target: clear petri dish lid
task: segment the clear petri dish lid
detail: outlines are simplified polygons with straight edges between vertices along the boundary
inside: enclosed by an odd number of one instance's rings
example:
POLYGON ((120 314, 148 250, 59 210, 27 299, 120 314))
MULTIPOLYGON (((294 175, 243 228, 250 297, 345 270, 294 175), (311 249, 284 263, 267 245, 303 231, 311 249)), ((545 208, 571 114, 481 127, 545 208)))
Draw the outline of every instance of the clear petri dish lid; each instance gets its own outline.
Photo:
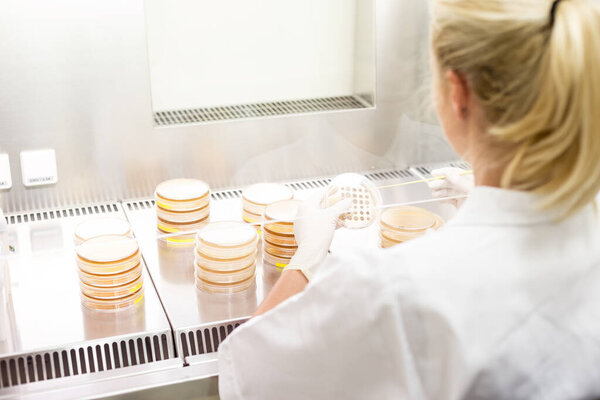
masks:
POLYGON ((197 237, 197 241, 205 247, 224 248, 232 248, 241 247, 254 242, 258 241, 258 235, 255 229, 248 225, 241 222, 233 221, 222 221, 220 222, 214 222, 209 224, 198 232, 197 237))
POLYGON ((261 214, 256 214, 245 209, 243 209, 242 212, 242 216, 244 221, 248 223, 259 223, 264 221, 263 215, 261 214))
POLYGON ((385 209, 381 214, 381 225, 387 229, 401 231, 423 231, 432 228, 436 225, 436 215, 429 211, 420 207, 408 206, 402 206, 385 209))
POLYGON ((85 262, 95 263, 99 264, 119 262, 130 258, 139 253, 139 246, 136 239, 114 235, 105 235, 87 240, 80 245, 76 247, 76 252, 79 259, 85 262))
POLYGON ((176 179, 161 183, 157 187, 155 194, 155 200, 157 207, 167 210, 184 211, 198 210, 206 206, 210 203, 210 188, 205 182, 197 180, 187 179, 176 179))
POLYGON ((256 274, 247 279, 243 281, 235 283, 226 283, 222 284, 209 282, 202 279, 198 278, 198 276, 195 277, 195 282, 197 289, 210 293, 221 294, 230 294, 239 292, 247 290, 255 284, 255 280, 256 274))
POLYGON ((88 296, 83 293, 80 293, 81 302, 85 307, 93 310, 111 312, 122 310, 133 306, 141 302, 144 297, 143 285, 138 291, 127 296, 116 299, 97 299, 88 296))
POLYGON ((80 288, 83 294, 91 298, 109 300, 122 298, 130 295, 140 290, 143 284, 143 276, 140 276, 133 281, 119 286, 109 287, 100 287, 89 285, 81 281, 80 284, 80 288))
POLYGON ((76 245, 78 245, 88 240, 96 237, 110 235, 128 237, 133 237, 131 227, 128 221, 120 218, 115 218, 106 217, 102 218, 93 218, 87 219, 81 222, 75 227, 74 234, 74 241, 76 245))
POLYGON ((330 183, 327 188, 324 201, 322 206, 329 207, 345 199, 349 199, 353 202, 349 212, 341 215, 338 219, 338 223, 342 226, 352 229, 360 229, 368 227, 376 220, 382 205, 382 200, 379 191, 371 181, 360 174, 348 173, 335 177, 330 183))
POLYGON ((277 221, 276 224, 283 224, 292 225, 298 213, 299 208, 302 202, 298 200, 283 200, 285 201, 280 201, 270 204, 265 208, 264 214, 266 221, 277 221))
POLYGON ((294 256, 297 250, 297 246, 291 247, 279 246, 268 241, 264 239, 263 246, 263 250, 275 256, 282 257, 290 258, 294 256))
POLYGON ((173 179, 160 183, 156 188, 156 196, 165 200, 176 201, 182 201, 182 202, 204 198, 209 195, 210 189, 209 185, 204 181, 193 179, 173 179))
POLYGON ((276 183, 258 183, 245 188, 242 194, 243 201, 254 205, 265 206, 272 203, 280 201, 293 199, 294 195, 293 190, 285 185, 276 183))
POLYGON ((380 236, 380 239, 379 243, 381 248, 385 248, 384 249, 393 247, 404 242, 392 240, 387 237, 382 233, 380 236))
POLYGON ((256 265, 256 260, 253 263, 240 270, 226 272, 209 270, 196 265, 195 269, 196 277, 206 282, 221 284, 232 284, 241 282, 253 277, 255 275, 256 265))
POLYGON ((186 211, 182 211, 168 210, 164 209, 159 206, 156 207, 156 214, 159 219, 173 223, 193 223, 198 221, 205 220, 209 216, 210 212, 210 205, 206 204, 205 206, 199 209, 186 211))
POLYGON ((225 272, 240 270, 245 268, 254 263, 257 258, 258 251, 256 248, 253 252, 246 256, 233 259, 221 259, 210 257, 201 253, 195 252, 195 262, 199 267, 216 271, 225 272))
POLYGON ((287 247, 297 247, 297 243, 293 234, 290 235, 272 232, 265 227, 263 231, 263 236, 264 240, 276 245, 287 247))
POLYGON ((167 221, 157 217, 157 226, 158 230, 164 233, 175 233, 182 232, 199 230, 205 226, 209 223, 209 218, 207 215, 204 219, 197 221, 182 223, 167 221))
POLYGON ((133 281, 142 275, 142 266, 140 262, 137 265, 129 270, 120 273, 103 275, 93 274, 88 273, 78 268, 79 279, 84 283, 92 286, 105 287, 110 287, 119 286, 133 281))

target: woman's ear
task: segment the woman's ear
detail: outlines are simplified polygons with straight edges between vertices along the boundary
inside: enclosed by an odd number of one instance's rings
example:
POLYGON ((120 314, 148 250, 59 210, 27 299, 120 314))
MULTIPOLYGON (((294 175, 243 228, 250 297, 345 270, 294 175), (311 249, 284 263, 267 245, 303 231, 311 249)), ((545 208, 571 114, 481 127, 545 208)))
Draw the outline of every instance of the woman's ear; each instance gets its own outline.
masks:
POLYGON ((451 70, 446 72, 446 80, 449 86, 450 94, 449 98, 452 104, 452 109, 455 115, 458 120, 464 120, 468 117, 469 113, 470 89, 467 80, 462 75, 455 71, 451 70))

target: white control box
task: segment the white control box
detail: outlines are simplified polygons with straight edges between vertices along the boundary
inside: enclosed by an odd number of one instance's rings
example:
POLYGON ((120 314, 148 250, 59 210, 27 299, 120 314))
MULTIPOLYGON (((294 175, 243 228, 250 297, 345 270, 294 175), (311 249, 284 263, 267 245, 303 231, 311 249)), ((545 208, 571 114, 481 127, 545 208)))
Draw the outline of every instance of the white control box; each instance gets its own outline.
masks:
POLYGON ((0 190, 9 189, 12 187, 12 181, 10 167, 9 156, 5 152, 0 155, 0 190))
POLYGON ((20 154, 22 177, 23 184, 27 187, 55 184, 58 180, 57 172, 56 157, 54 149, 45 149, 43 150, 22 151, 20 154))

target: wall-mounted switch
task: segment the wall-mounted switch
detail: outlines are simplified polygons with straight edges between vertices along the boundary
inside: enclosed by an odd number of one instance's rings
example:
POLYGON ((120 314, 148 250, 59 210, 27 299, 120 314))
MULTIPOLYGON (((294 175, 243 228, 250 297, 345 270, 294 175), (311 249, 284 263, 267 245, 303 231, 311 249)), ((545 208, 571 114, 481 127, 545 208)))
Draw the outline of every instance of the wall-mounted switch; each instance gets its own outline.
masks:
POLYGON ((54 149, 43 149, 45 150, 22 151, 20 155, 22 175, 23 184, 28 187, 34 186, 55 184, 58 180, 57 173, 56 157, 54 149))
POLYGON ((10 189, 12 187, 12 183, 10 167, 9 156, 5 152, 0 155, 0 190, 6 189, 10 189))

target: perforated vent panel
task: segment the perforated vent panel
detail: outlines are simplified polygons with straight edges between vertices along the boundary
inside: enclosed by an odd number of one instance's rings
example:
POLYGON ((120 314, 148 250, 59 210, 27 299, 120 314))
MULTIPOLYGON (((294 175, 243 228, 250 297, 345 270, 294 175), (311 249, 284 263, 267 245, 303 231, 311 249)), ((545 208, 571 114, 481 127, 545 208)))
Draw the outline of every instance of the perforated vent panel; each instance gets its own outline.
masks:
POLYGON ((268 117, 329 111, 359 109, 368 108, 358 99, 351 96, 340 96, 313 99, 273 102, 219 107, 217 107, 176 110, 166 111, 159 111, 154 113, 154 121, 156 126, 166 126, 183 124, 202 123, 229 120, 268 117))
POLYGON ((48 352, 35 353, 14 357, 0 358, 0 387, 4 388, 28 383, 122 368, 175 358, 171 340, 171 334, 157 335, 133 338, 112 342, 48 352))
POLYGON ((243 321, 238 322, 219 325, 207 328, 194 329, 178 333, 181 347, 181 351, 184 357, 217 352, 219 346, 232 331, 239 326, 243 321))
POLYGON ((62 218, 90 215, 104 214, 116 212, 119 212, 119 208, 117 203, 109 203, 107 204, 101 204, 86 206, 72 207, 61 209, 14 214, 8 215, 6 217, 8 224, 14 224, 25 223, 50 220, 62 218))

